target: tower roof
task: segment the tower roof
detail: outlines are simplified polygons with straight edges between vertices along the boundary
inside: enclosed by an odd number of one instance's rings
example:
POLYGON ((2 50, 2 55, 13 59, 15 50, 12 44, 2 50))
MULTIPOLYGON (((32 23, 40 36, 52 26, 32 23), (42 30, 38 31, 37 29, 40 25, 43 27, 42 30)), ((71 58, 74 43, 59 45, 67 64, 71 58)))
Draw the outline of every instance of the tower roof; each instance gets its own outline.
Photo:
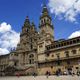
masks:
POLYGON ((24 26, 29 26, 30 25, 30 21, 28 16, 27 16, 24 23, 24 26))
POLYGON ((36 31, 36 28, 34 22, 31 23, 31 28, 36 31))
POLYGON ((42 11, 42 15, 41 15, 40 19, 47 16, 48 17, 51 19, 50 15, 49 17, 49 12, 47 7, 44 3, 42 11))
POLYGON ((42 12, 43 14, 46 13, 48 14, 48 10, 46 5, 44 3, 42 12))
POLYGON ((29 18, 27 15, 25 22, 30 23, 29 18))
POLYGON ((32 22, 31 25, 34 26, 35 26, 34 22, 32 22))

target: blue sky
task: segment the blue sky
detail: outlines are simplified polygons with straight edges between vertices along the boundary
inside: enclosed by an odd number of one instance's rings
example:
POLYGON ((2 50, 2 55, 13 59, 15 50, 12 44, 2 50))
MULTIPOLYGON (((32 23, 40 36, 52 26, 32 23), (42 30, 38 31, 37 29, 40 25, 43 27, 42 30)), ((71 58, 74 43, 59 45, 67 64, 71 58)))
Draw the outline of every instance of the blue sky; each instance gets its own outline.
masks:
POLYGON ((66 39, 75 37, 80 36, 80 0, 68 0, 70 1, 64 0, 0 0, 0 55, 9 53, 12 48, 17 47, 17 45, 20 40, 20 35, 21 29, 23 25, 27 15, 28 16, 29 16, 31 22, 35 22, 37 28, 38 28, 39 20, 39 18, 41 14, 42 9, 42 5, 45 3, 47 6, 50 13, 50 15, 52 18, 52 22, 54 26, 54 36, 55 40, 62 39, 66 39))
MULTIPOLYGON (((50 0, 44 0, 46 1, 40 0, 0 0, 0 23, 5 22, 9 24, 11 24, 12 28, 13 29, 18 32, 22 31, 21 30, 21 28, 27 15, 29 16, 30 20, 35 22, 35 23, 37 27, 39 23, 39 17, 41 14, 42 6, 40 6, 44 3, 46 3, 48 5, 49 1, 50 0)), ((76 17, 78 23, 67 21, 69 20, 61 19, 60 21, 58 17, 55 18, 55 13, 51 13, 51 14, 53 21, 52 21, 54 25, 55 39, 66 38, 68 38, 69 35, 74 32, 80 30, 80 25, 79 27, 80 23, 80 15, 77 15, 77 19, 76 17)), ((49 8, 49 12, 50 10, 49 5, 48 7, 49 8)))

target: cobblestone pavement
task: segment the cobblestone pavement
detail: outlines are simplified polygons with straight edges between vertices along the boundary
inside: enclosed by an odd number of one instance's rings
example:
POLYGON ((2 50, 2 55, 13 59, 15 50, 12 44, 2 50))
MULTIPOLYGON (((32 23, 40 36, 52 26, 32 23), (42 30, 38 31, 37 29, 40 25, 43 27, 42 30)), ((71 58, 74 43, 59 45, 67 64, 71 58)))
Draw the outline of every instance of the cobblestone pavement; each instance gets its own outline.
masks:
POLYGON ((59 77, 55 76, 49 76, 48 78, 45 76, 35 76, 37 77, 31 76, 29 76, 25 77, 27 76, 21 77, 23 76, 17 77, 18 76, 14 77, 0 77, 0 80, 80 80, 80 76, 57 76, 59 77))

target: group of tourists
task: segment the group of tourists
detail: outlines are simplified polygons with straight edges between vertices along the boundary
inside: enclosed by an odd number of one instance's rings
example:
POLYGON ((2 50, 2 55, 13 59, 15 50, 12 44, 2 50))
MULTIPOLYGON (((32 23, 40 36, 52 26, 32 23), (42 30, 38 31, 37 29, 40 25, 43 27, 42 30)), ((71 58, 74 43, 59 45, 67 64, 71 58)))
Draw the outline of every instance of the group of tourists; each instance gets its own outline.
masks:
POLYGON ((74 76, 75 75, 80 76, 80 71, 77 71, 76 73, 71 70, 66 71, 62 72, 61 70, 58 70, 54 73, 56 74, 51 74, 48 70, 45 75, 48 77, 48 76, 53 75, 59 76, 62 75, 70 75, 74 76))

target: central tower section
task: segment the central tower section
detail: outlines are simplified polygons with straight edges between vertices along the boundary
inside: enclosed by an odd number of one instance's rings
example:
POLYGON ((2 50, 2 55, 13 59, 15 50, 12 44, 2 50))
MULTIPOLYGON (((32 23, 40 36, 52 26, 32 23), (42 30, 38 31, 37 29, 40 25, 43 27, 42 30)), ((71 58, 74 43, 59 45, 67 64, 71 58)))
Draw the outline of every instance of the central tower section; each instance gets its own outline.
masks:
POLYGON ((45 60, 45 54, 42 53, 45 53, 46 49, 46 46, 51 44, 54 40, 54 28, 52 24, 52 20, 50 16, 46 5, 44 5, 42 11, 42 13, 40 17, 39 27, 40 29, 39 34, 39 38, 40 36, 38 43, 38 60, 41 61, 45 60), (42 55, 39 54, 44 54, 42 55))

